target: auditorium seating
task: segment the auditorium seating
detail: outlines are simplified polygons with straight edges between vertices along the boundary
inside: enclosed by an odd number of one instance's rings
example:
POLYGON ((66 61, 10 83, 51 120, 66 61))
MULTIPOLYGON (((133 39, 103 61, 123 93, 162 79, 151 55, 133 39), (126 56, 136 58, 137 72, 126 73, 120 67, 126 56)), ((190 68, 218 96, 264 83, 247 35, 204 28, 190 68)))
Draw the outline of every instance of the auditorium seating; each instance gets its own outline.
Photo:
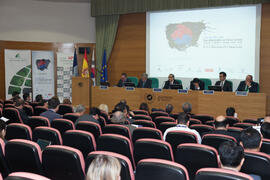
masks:
POLYGON ((126 78, 130 79, 129 80, 135 84, 135 87, 137 87, 138 83, 138 79, 139 78, 130 76, 126 78))
POLYGON ((143 110, 133 110, 132 112, 136 115, 149 115, 147 111, 143 110))
POLYGON ((141 127, 137 128, 133 131, 132 140, 134 144, 136 140, 144 138, 149 138, 162 140, 163 139, 162 136, 162 132, 159 130, 154 128, 144 127, 141 127))
POLYGON ((175 79, 175 81, 177 81, 181 86, 182 84, 182 80, 178 79, 175 79))
POLYGON ((145 127, 149 127, 156 128, 156 126, 154 122, 146 120, 136 120, 131 124, 139 125, 145 127))
POLYGON ((175 122, 164 122, 160 124, 159 128, 163 134, 164 134, 164 133, 167 129, 171 127, 174 127, 178 124, 175 122))
POLYGON ((196 124, 201 124, 201 121, 197 119, 191 118, 189 120, 189 126, 196 124))
POLYGON ((48 110, 48 109, 42 106, 36 106, 34 109, 34 115, 36 116, 40 116, 40 114, 48 110))
POLYGON ((3 115, 6 118, 10 120, 6 122, 8 123, 6 124, 17 123, 23 123, 22 119, 21 118, 19 111, 15 108, 4 108, 3 115))
POLYGON ((266 154, 270 154, 270 139, 263 138, 262 141, 262 145, 260 149, 260 151, 266 153, 266 154))
POLYGON ((63 116, 64 119, 68 119, 72 121, 74 123, 75 123, 79 116, 80 115, 78 115, 75 113, 67 113, 64 115, 63 116))
POLYGON ((15 105, 11 104, 6 104, 5 103, 4 108, 15 108, 15 105))
POLYGON ((136 165, 140 160, 144 159, 151 158, 163 159, 167 160, 174 161, 174 158, 171 146, 170 144, 166 142, 161 140, 145 138, 146 139, 140 139, 135 142, 134 147, 134 158, 136 165))
POLYGON ((194 129, 202 136, 204 133, 209 132, 214 130, 214 127, 208 125, 202 124, 193 124, 195 125, 191 125, 190 128, 190 129, 194 129))
POLYGON ((238 119, 231 116, 225 116, 226 120, 229 125, 229 126, 233 126, 235 124, 240 122, 238 119))
POLYGON ((96 149, 96 142, 94 136, 90 133, 85 131, 79 130, 67 130, 63 135, 63 145, 64 145, 75 148, 81 151, 85 159, 90 152, 97 150, 96 149))
POLYGON ((32 140, 32 132, 31 128, 27 125, 20 123, 12 123, 7 126, 5 139, 7 140, 16 139, 21 139, 32 140))
POLYGON ((215 120, 208 120, 210 121, 206 121, 205 124, 211 126, 215 127, 214 126, 215 120))
POLYGON ((138 114, 133 117, 135 121, 136 120, 147 120, 152 121, 152 118, 148 115, 144 115, 138 114))
POLYGON ((151 113, 150 116, 152 119, 153 121, 156 117, 161 116, 169 116, 167 112, 159 111, 155 111, 151 113))
POLYGON ((194 114, 196 115, 192 115, 191 118, 198 119, 199 120, 204 124, 208 121, 214 120, 214 117, 210 115, 200 114, 194 114))
POLYGON ((29 117, 28 124, 31 128, 33 131, 36 127, 43 126, 50 127, 51 125, 49 119, 45 117, 39 116, 31 116, 33 117, 29 117))
POLYGON ((150 87, 155 88, 159 88, 159 82, 158 78, 157 78, 152 77, 147 79, 150 79, 152 82, 152 86, 150 87))
POLYGON ((24 104, 23 109, 28 116, 33 116, 34 115, 34 111, 32 106, 28 105, 25 105, 24 104))
POLYGON ((15 172, 10 174, 9 174, 7 178, 4 179, 7 180, 51 180, 43 176, 37 174, 25 172, 15 172))
POLYGON ((200 80, 204 82, 204 89, 207 90, 208 90, 208 86, 211 86, 212 84, 211 79, 205 78, 200 78, 200 80))
POLYGON ((154 117, 156 118, 152 120, 155 122, 155 123, 157 127, 158 129, 159 127, 159 125, 164 122, 175 122, 175 119, 171 117, 167 116, 157 116, 159 117, 154 117))
POLYGON ((121 171, 120 175, 122 180, 135 180, 133 169, 132 165, 130 161, 127 157, 120 154, 111 152, 103 151, 94 151, 96 152, 91 152, 87 157, 85 161, 85 168, 86 172, 87 172, 90 165, 93 160, 99 155, 105 155, 114 157, 118 159, 121 165, 121 171))
POLYGON ((177 113, 172 113, 174 114, 170 114, 168 115, 176 120, 177 119, 179 114, 177 113))
POLYGON ((245 119, 244 118, 243 123, 250 123, 255 125, 258 124, 258 120, 256 119, 245 119))
POLYGON ((0 137, 0 171, 1 173, 4 178, 10 173, 8 165, 5 158, 5 143, 0 137))
POLYGON ((82 153, 78 150, 74 148, 66 146, 53 145, 51 146, 46 147, 42 154, 42 162, 46 176, 50 178, 50 179, 61 180, 84 180, 85 176, 85 164, 84 159, 82 153))
POLYGON ((30 172, 39 174, 43 173, 42 168, 41 159, 41 150, 38 144, 34 142, 27 140, 18 139, 14 139, 7 142, 5 146, 5 157, 6 159, 11 172, 30 172))
POLYGON ((233 137, 225 135, 219 134, 207 134, 202 137, 202 144, 210 146, 216 148, 218 151, 218 149, 220 145, 221 144, 226 141, 231 141, 237 143, 236 139, 233 137))
POLYGON ((56 129, 60 131, 59 132, 61 133, 62 136, 67 130, 74 130, 75 128, 75 127, 72 121, 65 119, 54 119, 51 124, 51 127, 56 129))
POLYGON ((84 121, 79 122, 76 126, 77 131, 78 130, 83 130, 91 133, 94 135, 96 142, 98 138, 102 133, 102 131, 100 125, 96 123, 92 122, 84 121))
POLYGON ((106 123, 109 123, 109 118, 107 117, 109 117, 107 113, 103 111, 102 110, 100 116, 102 116, 105 120, 106 123))
POLYGON ((52 145, 62 145, 62 138, 60 133, 57 129, 48 127, 38 127, 33 130, 33 141, 38 142, 39 139, 44 140, 50 141, 52 145))
POLYGON ((102 131, 104 135, 105 134, 118 134, 126 137, 131 140, 132 140, 132 137, 128 127, 124 126, 125 125, 115 124, 110 124, 106 126, 105 126, 102 131))
POLYGON ((254 179, 250 176, 246 174, 239 172, 238 172, 231 170, 224 169, 218 168, 201 168, 196 174, 195 180, 252 180, 254 179))
POLYGON ((144 159, 139 162, 137 166, 136 171, 135 179, 138 180, 144 180, 148 179, 159 180, 189 180, 189 176, 187 171, 185 167, 177 163, 166 160, 156 159, 144 159))
POLYGON ((129 158, 132 164, 133 168, 135 168, 135 165, 133 155, 133 149, 131 141, 127 138, 121 135, 113 134, 104 134, 100 136, 97 141, 97 150, 100 151, 108 151, 118 153, 123 155, 129 158))
POLYGON ((104 117, 101 116, 100 115, 98 120, 101 127, 102 128, 104 128, 105 127, 107 123, 104 117))
POLYGON ((71 105, 65 104, 61 104, 58 106, 58 110, 57 113, 61 115, 63 115, 67 113, 73 113, 73 109, 71 105))
POLYGON ((177 148, 175 156, 175 162, 179 163, 186 167, 189 173, 190 178, 192 179, 194 178, 197 171, 202 168, 209 167, 213 167, 217 168, 220 167, 219 161, 218 158, 218 153, 216 149, 212 147, 205 145, 191 143, 188 143, 184 144, 180 144, 177 148))
POLYGON ((240 171, 247 174, 253 174, 258 175, 260 176, 262 180, 269 180, 270 178, 270 170, 269 172, 270 166, 270 156, 266 154, 261 152, 257 152, 245 150, 245 160, 240 171))
POLYGON ((255 124, 247 123, 237 123, 233 125, 233 127, 237 127, 241 128, 246 129, 253 126, 255 124))

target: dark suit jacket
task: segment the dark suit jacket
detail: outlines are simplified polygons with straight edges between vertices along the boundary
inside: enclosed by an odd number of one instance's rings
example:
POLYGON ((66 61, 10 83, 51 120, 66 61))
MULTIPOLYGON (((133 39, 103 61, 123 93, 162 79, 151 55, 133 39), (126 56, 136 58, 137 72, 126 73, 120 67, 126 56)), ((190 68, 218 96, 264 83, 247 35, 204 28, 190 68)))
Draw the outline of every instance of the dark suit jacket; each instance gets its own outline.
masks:
POLYGON ((149 79, 147 79, 143 87, 143 82, 144 81, 140 80, 137 86, 137 88, 151 88, 152 86, 152 81, 149 79))
MULTIPOLYGON (((224 82, 222 90, 225 91, 232 91, 232 87, 230 82, 226 80, 224 81, 226 82, 224 82)), ((222 81, 218 81, 214 84, 217 86, 219 86, 221 82, 222 81)))
MULTIPOLYGON (((200 80, 199 83, 200 90, 204 90, 204 82, 200 80)), ((193 79, 190 83, 190 89, 192 90, 196 90, 194 84, 193 83, 193 79)))
POLYGON ((19 112, 21 118, 24 124, 28 124, 29 119, 27 115, 23 109, 21 109, 17 108, 19 112))
POLYGON ((93 116, 88 114, 85 114, 81 116, 76 120, 75 125, 76 125, 80 122, 85 121, 94 122, 98 124, 100 124, 98 120, 96 120, 93 116))
MULTIPOLYGON (((120 79, 118 82, 117 86, 119 87, 123 87, 124 86, 124 82, 120 79)), ((125 82, 131 82, 131 80, 127 78, 125 82)))
MULTIPOLYGON (((163 88, 164 89, 170 89, 170 81, 168 79, 165 83, 165 84, 163 88)), ((173 84, 179 84, 179 82, 175 80, 174 79, 173 84)))
POLYGON ((62 118, 63 117, 59 114, 49 109, 49 110, 46 111, 40 114, 40 116, 42 116, 48 118, 51 123, 54 119, 62 118))
MULTIPOLYGON (((257 83, 253 81, 251 83, 251 87, 249 88, 249 92, 257 92, 258 88, 258 83, 257 83)), ((246 86, 245 81, 241 81, 237 89, 237 91, 245 91, 246 86)))
POLYGON ((226 130, 213 130, 215 131, 211 131, 203 134, 203 135, 210 134, 218 134, 227 135, 235 138, 237 141, 238 143, 240 140, 240 133, 234 132, 230 132, 226 130))

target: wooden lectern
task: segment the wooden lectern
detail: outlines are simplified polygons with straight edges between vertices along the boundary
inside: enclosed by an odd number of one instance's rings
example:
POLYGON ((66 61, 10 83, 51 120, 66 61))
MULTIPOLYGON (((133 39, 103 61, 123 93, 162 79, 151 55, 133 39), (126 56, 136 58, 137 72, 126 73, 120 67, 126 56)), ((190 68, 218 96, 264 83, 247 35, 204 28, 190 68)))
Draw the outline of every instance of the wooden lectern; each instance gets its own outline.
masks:
POLYGON ((89 78, 76 77, 72 77, 72 105, 74 106, 80 104, 84 105, 88 110, 91 105, 90 102, 90 96, 91 86, 90 88, 91 83, 91 79, 89 78))

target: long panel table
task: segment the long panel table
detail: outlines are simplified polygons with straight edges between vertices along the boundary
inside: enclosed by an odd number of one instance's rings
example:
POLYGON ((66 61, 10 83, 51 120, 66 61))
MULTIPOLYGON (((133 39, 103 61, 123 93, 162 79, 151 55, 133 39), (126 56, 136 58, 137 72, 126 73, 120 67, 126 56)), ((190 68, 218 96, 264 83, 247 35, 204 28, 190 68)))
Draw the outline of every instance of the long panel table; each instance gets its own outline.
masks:
POLYGON ((132 110, 134 110, 139 108, 140 103, 145 102, 149 105, 149 108, 161 108, 165 109, 166 104, 171 103, 174 107, 173 112, 177 113, 182 111, 182 105, 184 102, 188 102, 192 104, 192 113, 201 114, 209 114, 214 116, 225 115, 226 107, 234 107, 237 113, 240 120, 251 118, 265 117, 266 111, 266 95, 263 93, 249 93, 248 96, 236 96, 234 92, 214 92, 214 94, 203 94, 203 91, 188 91, 188 94, 179 94, 177 90, 162 90, 162 92, 154 92, 153 89, 148 89, 136 88, 133 90, 126 90, 126 88, 110 87, 107 89, 102 89, 99 87, 92 87, 91 91, 90 100, 90 106, 98 106, 101 104, 108 104, 110 112, 114 107, 120 100, 125 99, 132 110))

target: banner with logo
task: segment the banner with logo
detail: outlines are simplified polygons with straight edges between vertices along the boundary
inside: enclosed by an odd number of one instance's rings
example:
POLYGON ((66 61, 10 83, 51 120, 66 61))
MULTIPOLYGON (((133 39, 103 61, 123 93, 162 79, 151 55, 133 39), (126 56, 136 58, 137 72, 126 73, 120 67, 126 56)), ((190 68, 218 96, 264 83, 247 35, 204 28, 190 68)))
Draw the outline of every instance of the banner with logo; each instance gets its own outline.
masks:
POLYGON ((15 50, 5 49, 4 54, 5 52, 5 75, 6 99, 10 99, 13 92, 19 92, 22 98, 22 94, 26 92, 31 93, 31 89, 32 85, 31 86, 32 81, 31 76, 31 51, 29 50, 15 50))
POLYGON ((72 75, 73 65, 74 53, 62 53, 58 52, 57 55, 57 95, 60 101, 63 102, 63 99, 68 99, 72 101, 72 75))
POLYGON ((39 94, 41 94, 42 95, 44 99, 49 99, 55 95, 54 90, 54 52, 52 51, 32 51, 32 63, 33 79, 32 77, 33 85, 33 98, 37 97, 35 96, 39 94))

